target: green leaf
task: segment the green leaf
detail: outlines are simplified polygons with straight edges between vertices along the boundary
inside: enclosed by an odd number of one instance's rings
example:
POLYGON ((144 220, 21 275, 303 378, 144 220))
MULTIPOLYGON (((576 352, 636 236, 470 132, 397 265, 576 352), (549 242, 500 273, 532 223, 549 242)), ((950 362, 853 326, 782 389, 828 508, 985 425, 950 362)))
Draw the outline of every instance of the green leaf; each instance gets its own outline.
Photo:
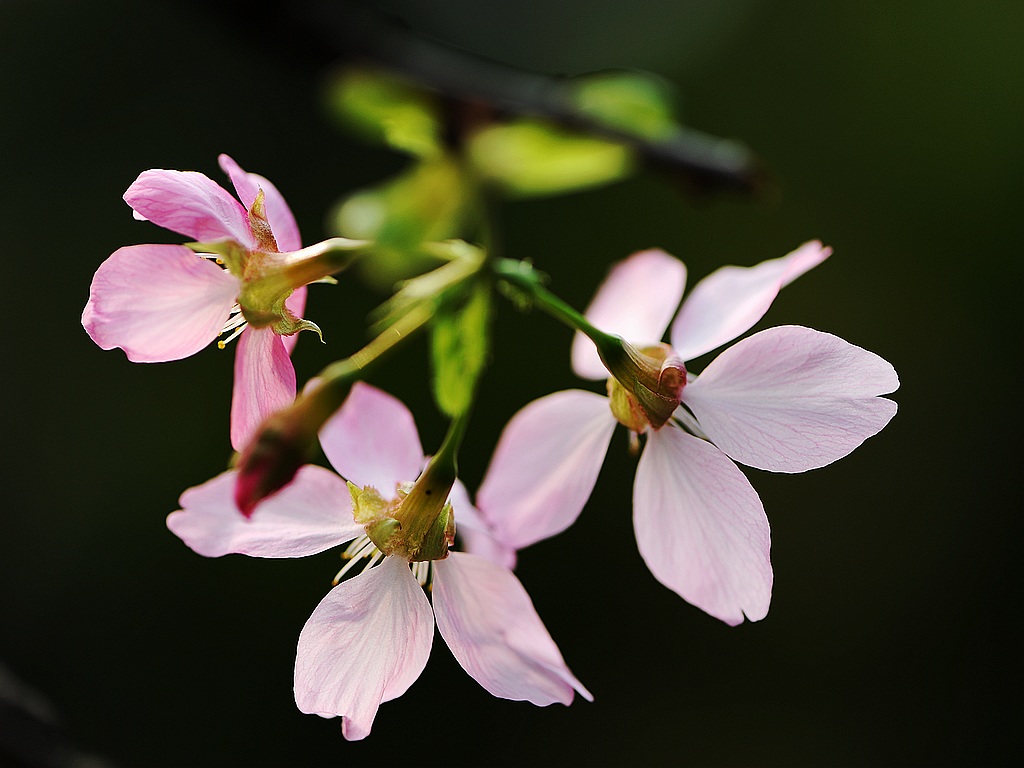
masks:
POLYGON ((491 308, 490 284, 478 280, 473 284, 470 295, 445 303, 432 321, 431 347, 434 372, 434 391, 435 399, 441 411, 450 417, 455 418, 465 413, 471 406, 477 382, 486 364, 489 351, 489 327, 491 308))
POLYGON ((350 69, 341 73, 331 85, 329 91, 329 101, 339 116, 356 131, 367 139, 419 157, 431 157, 442 151, 442 130, 438 104, 433 94, 389 73, 366 69, 350 69))
POLYGON ((508 194, 526 196, 557 194, 613 182, 629 174, 634 167, 631 150, 619 144, 574 133, 537 120, 520 120, 514 122, 486 127, 473 135, 468 142, 467 153, 472 163, 482 177, 500 187, 508 194))
POLYGON ((650 140, 657 141, 669 137, 678 130, 672 89, 663 81, 650 74, 635 72, 611 72, 587 75, 571 82, 572 100, 577 109, 609 127, 650 140))
POLYGON ((376 246, 371 257, 359 261, 357 267, 371 283, 381 288, 389 289, 397 282, 436 266, 439 260, 424 253, 423 244, 459 237, 469 224, 474 208, 464 171, 456 161, 447 155, 439 155, 417 163, 398 176, 379 186, 357 192, 342 203, 332 217, 338 234, 347 238, 376 241, 376 246))

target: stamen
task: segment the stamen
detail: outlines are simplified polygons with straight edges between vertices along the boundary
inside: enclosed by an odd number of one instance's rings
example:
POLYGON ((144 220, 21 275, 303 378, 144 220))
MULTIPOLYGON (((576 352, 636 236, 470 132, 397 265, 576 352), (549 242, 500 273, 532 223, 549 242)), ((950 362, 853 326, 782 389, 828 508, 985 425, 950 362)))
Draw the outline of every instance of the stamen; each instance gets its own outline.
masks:
POLYGON ((366 535, 361 535, 351 541, 346 550, 341 554, 342 559, 350 559, 356 556, 356 553, 361 549, 367 546, 369 539, 366 535))
POLYGON ((415 562, 411 564, 413 574, 417 581, 422 587, 426 587, 430 579, 431 563, 428 561, 423 561, 419 562, 415 562))
POLYGON ((353 541, 342 554, 342 558, 349 560, 333 579, 332 584, 336 586, 353 567, 364 558, 369 556, 370 560, 362 570, 372 567, 383 555, 366 535, 362 535, 353 541))
POLYGON ((244 324, 238 328, 226 339, 218 340, 217 345, 219 349, 225 349, 228 343, 229 343, 235 339, 245 330, 246 324, 244 324))
POLYGON ((229 317, 222 328, 220 335, 233 331, 227 339, 218 340, 217 345, 219 349, 225 349, 228 344, 240 335, 247 325, 247 321, 240 307, 237 303, 230 310, 229 317))
POLYGON ((230 317, 225 323, 222 329, 221 333, 224 333, 238 326, 246 323, 245 317, 239 310, 237 313, 230 317))
MULTIPOLYGON (((347 560, 345 564, 332 580, 332 585, 337 586, 347 574, 355 568, 356 564, 366 560, 360 571, 364 572, 378 564, 385 556, 366 535, 362 535, 352 540, 341 555, 342 559, 347 560)), ((432 565, 430 561, 410 562, 411 572, 422 588, 430 589, 432 572, 432 565)))

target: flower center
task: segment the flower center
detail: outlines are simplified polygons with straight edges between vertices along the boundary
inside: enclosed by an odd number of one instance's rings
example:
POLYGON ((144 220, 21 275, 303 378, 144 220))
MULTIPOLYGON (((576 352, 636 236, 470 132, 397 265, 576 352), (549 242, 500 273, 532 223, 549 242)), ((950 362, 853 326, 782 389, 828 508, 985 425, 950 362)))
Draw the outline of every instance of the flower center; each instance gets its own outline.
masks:
POLYGON ((657 344, 636 350, 640 355, 635 358, 649 365, 648 380, 642 381, 638 378, 629 388, 612 375, 606 383, 610 408, 615 418, 635 434, 642 434, 650 427, 656 430, 664 426, 679 406, 681 393, 686 383, 686 372, 682 362, 675 358, 672 350, 667 344, 657 344))
POLYGON ((455 524, 451 506, 446 500, 450 488, 425 488, 417 486, 429 475, 429 469, 417 483, 398 484, 394 498, 386 499, 373 487, 360 488, 349 481, 348 486, 352 500, 354 520, 364 527, 367 536, 382 553, 389 555, 396 555, 410 562, 426 562, 447 557, 448 549, 455 540, 455 524))

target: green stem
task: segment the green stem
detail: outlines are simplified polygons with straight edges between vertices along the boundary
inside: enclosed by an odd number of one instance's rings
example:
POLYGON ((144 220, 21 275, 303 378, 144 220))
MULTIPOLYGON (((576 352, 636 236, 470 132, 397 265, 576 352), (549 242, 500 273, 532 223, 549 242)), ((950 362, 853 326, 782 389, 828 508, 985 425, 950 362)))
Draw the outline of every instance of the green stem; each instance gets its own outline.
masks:
POLYGON ((434 314, 432 308, 421 304, 413 307, 361 349, 346 358, 329 365, 317 375, 318 383, 315 389, 308 395, 303 395, 300 400, 306 397, 322 401, 322 405, 331 407, 327 417, 340 405, 352 383, 361 378, 369 368, 404 341, 424 327, 434 314))
POLYGON ((500 258, 492 266, 500 279, 526 295, 534 305, 568 326, 583 333, 593 341, 602 362, 614 379, 632 395, 654 428, 662 427, 678 405, 686 375, 682 361, 666 352, 656 356, 640 350, 616 335, 606 333, 596 328, 581 314, 545 288, 541 283, 541 275, 529 263, 500 258))
POLYGON ((381 358, 425 326, 432 316, 431 307, 419 306, 412 309, 358 352, 323 369, 316 386, 301 395, 289 406, 268 417, 238 459, 239 477, 234 498, 245 515, 250 514, 258 502, 287 485, 301 466, 311 460, 316 451, 318 431, 345 400, 353 383, 381 358))
POLYGON ((315 244, 291 253, 287 263, 280 271, 264 279, 271 280, 284 279, 294 289, 317 281, 344 271, 359 257, 370 251, 376 244, 372 241, 358 240, 336 237, 315 244))
POLYGON ((469 408, 451 421, 447 432, 440 448, 433 458, 431 462, 450 469, 456 477, 458 473, 458 453, 469 422, 469 408))
POLYGON ((442 559, 447 555, 455 530, 447 500, 458 475, 457 464, 457 454, 468 423, 468 413, 464 413, 452 420, 441 447, 433 457, 396 512, 394 518, 399 523, 405 545, 404 554, 414 561, 442 559))
POLYGON ((613 350, 620 347, 622 342, 620 337, 605 333, 591 324, 583 315, 543 286, 541 274, 526 262, 505 258, 495 260, 492 266, 498 278, 517 289, 530 298, 532 304, 569 327, 583 333, 594 342, 600 352, 613 350))

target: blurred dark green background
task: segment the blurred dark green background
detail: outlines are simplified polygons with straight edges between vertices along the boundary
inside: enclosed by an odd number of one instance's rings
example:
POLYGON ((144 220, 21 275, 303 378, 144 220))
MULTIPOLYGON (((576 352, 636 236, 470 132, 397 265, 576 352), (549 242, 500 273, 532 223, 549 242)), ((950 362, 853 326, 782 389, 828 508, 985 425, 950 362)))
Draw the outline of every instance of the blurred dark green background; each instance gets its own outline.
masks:
MULTIPOLYGON (((295 640, 338 566, 335 552, 300 561, 206 560, 188 551, 163 525, 180 492, 225 467, 231 355, 212 348, 186 361, 146 367, 94 347, 78 323, 92 273, 121 244, 179 239, 132 218, 120 195, 140 171, 153 167, 201 170, 218 179, 219 151, 273 180, 290 201, 308 243, 325 236, 325 213, 340 196, 398 171, 402 157, 358 143, 336 129, 322 105, 323 72, 260 18, 267 4, 238 4, 236 21, 199 2, 0 0, 0 201, 6 329, 2 472, 9 493, 0 518, 0 664, 47 699, 76 748, 118 766, 535 765, 1003 765, 1022 760, 1020 404, 1023 11, 1020 2, 682 2, 675 0, 487 3, 380 0, 415 28, 489 57, 552 74, 631 66, 655 71, 677 85, 688 125, 749 143, 774 173, 775 190, 759 201, 686 199, 656 173, 574 196, 506 204, 500 229, 508 254, 533 259, 564 298, 583 307, 611 263, 640 248, 661 246, 687 261, 692 282, 724 263, 752 264, 818 237, 836 248, 833 259, 785 290, 763 324, 799 323, 836 334, 891 360, 901 375, 900 412, 885 431, 838 464, 798 477, 749 472, 771 518, 776 579, 772 610, 765 621, 729 629, 654 582, 636 552, 629 520, 633 461, 618 434, 592 501, 574 529, 522 553, 519 574, 569 663, 597 700, 544 709, 492 699, 460 670, 438 637, 427 671, 403 698, 383 706, 368 741, 346 744, 337 723, 299 714, 290 695, 295 640)), ((569 333, 542 317, 501 307, 496 346, 463 460, 466 481, 476 487, 503 422, 531 398, 579 384, 568 369, 569 333)), ((302 379, 365 340, 364 316, 382 297, 350 283, 312 289, 309 314, 325 330, 326 346, 304 337, 294 357, 302 379)), ((381 368, 373 382, 404 398, 415 411, 428 449, 440 441, 444 424, 427 395, 425 346, 419 343, 381 368)))

